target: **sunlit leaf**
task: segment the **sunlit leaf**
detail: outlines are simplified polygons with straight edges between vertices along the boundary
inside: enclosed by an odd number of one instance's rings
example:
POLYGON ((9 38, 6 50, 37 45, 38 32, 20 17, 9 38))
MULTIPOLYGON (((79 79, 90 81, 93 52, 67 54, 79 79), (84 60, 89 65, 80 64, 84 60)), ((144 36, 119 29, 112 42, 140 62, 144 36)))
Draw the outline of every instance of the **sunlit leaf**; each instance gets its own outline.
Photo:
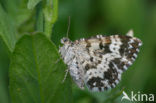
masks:
POLYGON ((27 5, 28 9, 32 9, 42 0, 29 0, 27 5))

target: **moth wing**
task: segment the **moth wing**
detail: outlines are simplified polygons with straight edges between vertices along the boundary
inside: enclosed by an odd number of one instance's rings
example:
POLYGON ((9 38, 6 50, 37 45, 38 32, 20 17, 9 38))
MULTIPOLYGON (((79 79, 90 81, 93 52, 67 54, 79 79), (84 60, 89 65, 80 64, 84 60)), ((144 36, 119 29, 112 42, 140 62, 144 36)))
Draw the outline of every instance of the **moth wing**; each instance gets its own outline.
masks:
POLYGON ((139 48, 142 44, 141 40, 140 40, 137 38, 129 36, 116 35, 110 36, 99 36, 99 35, 95 38, 94 38, 82 40, 83 42, 78 42, 81 44, 85 43, 86 48, 85 52, 87 52, 87 55, 91 55, 89 59, 84 58, 84 60, 81 58, 82 61, 86 61, 87 62, 82 62, 82 66, 84 70, 84 81, 88 88, 92 91, 102 91, 106 90, 110 88, 114 88, 119 82, 121 78, 121 74, 134 62, 136 58, 139 51, 139 48))

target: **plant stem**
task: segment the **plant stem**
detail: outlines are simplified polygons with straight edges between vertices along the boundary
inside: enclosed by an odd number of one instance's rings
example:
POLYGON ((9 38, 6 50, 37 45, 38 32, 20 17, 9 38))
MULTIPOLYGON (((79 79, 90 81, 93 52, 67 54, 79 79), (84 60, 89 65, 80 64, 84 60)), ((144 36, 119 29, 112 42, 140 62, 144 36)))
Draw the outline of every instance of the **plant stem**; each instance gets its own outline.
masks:
POLYGON ((47 0, 44 6, 45 6, 44 9, 44 19, 45 17, 44 31, 48 38, 50 39, 52 32, 52 28, 57 19, 58 15, 58 0, 47 0))
POLYGON ((43 32, 44 30, 44 22, 43 13, 42 2, 40 2, 36 7, 36 17, 35 30, 38 31, 43 32))

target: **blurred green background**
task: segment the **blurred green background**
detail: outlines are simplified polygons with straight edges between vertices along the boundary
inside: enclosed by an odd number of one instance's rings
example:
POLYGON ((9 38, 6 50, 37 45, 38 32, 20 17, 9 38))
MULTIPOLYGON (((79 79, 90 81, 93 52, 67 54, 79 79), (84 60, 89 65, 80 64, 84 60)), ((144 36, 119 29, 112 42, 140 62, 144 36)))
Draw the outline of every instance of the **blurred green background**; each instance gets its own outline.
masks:
MULTIPOLYGON (((151 94, 149 93, 156 94, 156 0, 59 0, 59 4, 58 19, 53 28, 53 32, 51 38, 58 48, 60 44, 60 39, 66 35, 68 24, 68 17, 71 16, 71 24, 70 28, 69 37, 71 40, 75 40, 84 37, 84 38, 99 34, 107 35, 111 35, 118 34, 125 35, 130 29, 134 29, 134 35, 139 38, 143 41, 143 45, 141 49, 137 59, 131 67, 122 75, 122 79, 120 83, 116 88, 111 91, 108 91, 100 93, 91 93, 86 90, 85 91, 79 90, 73 82, 73 94, 74 98, 73 99, 74 103, 119 103, 122 96, 121 92, 122 90, 126 91, 129 95, 132 90, 136 93, 139 91, 142 93, 151 94)), ((27 4, 28 0, 0 0, 2 7, 12 19, 13 24, 15 24, 16 31, 18 35, 22 35, 24 33, 30 32, 34 32, 36 27, 35 22, 35 16, 37 12, 34 10, 38 9, 37 7, 33 10, 27 10, 27 4)), ((9 58, 10 53, 9 53, 1 39, 0 41, 0 103, 10 103, 11 101, 9 95, 9 89, 8 91, 9 84, 8 71, 10 59, 9 58)), ((126 99, 123 103, 129 103, 126 99)))

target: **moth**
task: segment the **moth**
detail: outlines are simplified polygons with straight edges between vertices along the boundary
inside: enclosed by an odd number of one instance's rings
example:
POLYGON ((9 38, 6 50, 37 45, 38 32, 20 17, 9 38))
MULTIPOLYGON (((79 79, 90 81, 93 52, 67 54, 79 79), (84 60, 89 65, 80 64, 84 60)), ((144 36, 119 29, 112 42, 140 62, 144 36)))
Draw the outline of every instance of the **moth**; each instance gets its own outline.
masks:
POLYGON ((68 70, 73 80, 78 86, 79 88, 84 89, 85 85, 87 86, 89 90, 94 91, 103 91, 108 89, 113 88, 118 84, 121 79, 121 76, 124 71, 130 66, 131 66, 137 57, 139 50, 140 46, 142 45, 142 41, 139 39, 133 36, 133 32, 132 30, 127 33, 127 35, 113 35, 109 36, 97 35, 97 36, 85 39, 83 38, 79 40, 73 41, 75 42, 72 41, 68 38, 62 38, 60 42, 64 45, 58 49, 64 62, 68 67, 67 71, 68 70))

